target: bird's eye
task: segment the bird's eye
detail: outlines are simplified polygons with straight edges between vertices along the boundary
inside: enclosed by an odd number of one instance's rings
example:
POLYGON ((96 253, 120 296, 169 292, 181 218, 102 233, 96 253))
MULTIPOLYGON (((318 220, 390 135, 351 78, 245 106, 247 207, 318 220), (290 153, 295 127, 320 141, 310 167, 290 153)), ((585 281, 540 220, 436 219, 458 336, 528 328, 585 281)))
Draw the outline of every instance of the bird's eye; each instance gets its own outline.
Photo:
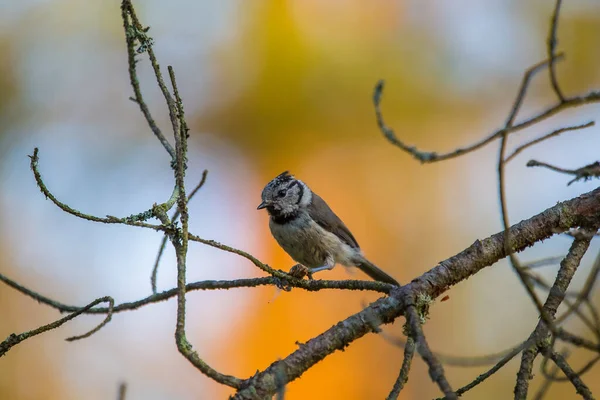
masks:
POLYGON ((277 192, 277 197, 280 198, 284 197, 286 194, 286 190, 282 189, 277 192))

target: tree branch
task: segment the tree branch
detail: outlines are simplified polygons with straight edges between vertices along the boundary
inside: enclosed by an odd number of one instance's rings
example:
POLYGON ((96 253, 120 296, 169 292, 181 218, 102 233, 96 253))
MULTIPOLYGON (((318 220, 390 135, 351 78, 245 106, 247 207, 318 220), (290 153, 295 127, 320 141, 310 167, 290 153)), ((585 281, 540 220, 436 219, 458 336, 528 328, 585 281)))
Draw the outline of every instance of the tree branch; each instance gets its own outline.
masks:
POLYGON ((40 327, 36 329, 19 334, 12 334, 0 344, 0 357, 7 353, 14 346, 32 337, 59 327, 69 321, 91 309, 99 303, 108 302, 109 304, 108 313, 102 322, 92 330, 84 334, 67 338, 66 341, 72 341, 88 337, 99 330, 111 320, 112 314, 112 308, 114 301, 111 297, 107 296, 95 300, 86 306, 76 311, 69 315, 49 324, 40 327))
POLYGON ((541 137, 535 139, 522 145, 515 149, 511 155, 505 158, 505 162, 507 163, 527 148, 535 145, 553 137, 555 137, 565 132, 579 130, 596 125, 594 121, 587 122, 589 123, 579 125, 560 128, 553 131, 541 137))
MULTIPOLYGON (((549 293, 543 308, 546 314, 553 320, 559 305, 562 303, 569 285, 585 253, 589 247, 592 238, 591 234, 590 236, 577 238, 573 241, 572 245, 568 253, 562 262, 553 286, 549 293)), ((534 361, 538 353, 548 345, 545 342, 550 332, 555 330, 543 320, 540 320, 533 332, 528 340, 531 344, 523 353, 514 391, 515 395, 515 399, 526 399, 534 361)))
MULTIPOLYGON (((287 382, 293 381, 315 364, 330 354, 347 346, 367 333, 377 331, 379 325, 389 323, 399 316, 403 314, 406 305, 405 300, 416 293, 430 296, 435 298, 453 286, 506 256, 504 241, 504 230, 482 241, 478 240, 472 245, 460 253, 442 262, 437 266, 406 285, 392 290, 389 297, 381 298, 362 311, 353 315, 311 340, 287 357, 272 364, 265 370, 245 381, 241 390, 232 397, 236 399, 262 399, 273 395, 276 391, 274 370, 284 370, 287 382)), ((565 231, 575 226, 592 226, 600 223, 600 188, 570 200, 559 204, 543 212, 510 228, 510 247, 513 251, 518 252, 557 233, 565 231)))
POLYGON ((550 357, 554 362, 563 372, 569 379, 573 385, 576 389, 577 393, 587 400, 593 400, 594 398, 591 392, 587 386, 580 378, 578 374, 571 368, 565 359, 562 355, 556 352, 551 352, 550 357))
POLYGON ((547 43, 548 59, 550 60, 549 69, 549 73, 551 85, 558 98, 560 102, 565 102, 565 98, 559 86, 558 81, 556 77, 555 64, 556 59, 555 50, 556 46, 558 42, 557 37, 557 32, 560 8, 561 6, 562 0, 556 0, 555 7, 551 20, 550 29, 547 43))
POLYGON ((407 339, 406 344, 404 348, 404 353, 403 362, 397 379, 391 391, 386 400, 396 400, 403 389, 408 380, 408 376, 410 371, 411 365, 415 350, 415 342, 410 335, 407 339))

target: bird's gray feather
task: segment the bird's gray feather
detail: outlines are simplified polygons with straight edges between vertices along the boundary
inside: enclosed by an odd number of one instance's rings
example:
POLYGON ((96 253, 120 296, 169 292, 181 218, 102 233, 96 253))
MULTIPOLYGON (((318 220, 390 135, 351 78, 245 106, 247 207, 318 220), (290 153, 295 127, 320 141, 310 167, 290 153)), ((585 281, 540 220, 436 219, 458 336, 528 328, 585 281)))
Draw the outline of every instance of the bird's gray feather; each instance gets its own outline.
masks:
POLYGON ((312 202, 308 205, 307 210, 311 218, 320 226, 327 231, 332 233, 341 239, 346 244, 354 248, 359 249, 359 246, 355 238, 346 226, 341 220, 330 208, 324 200, 314 192, 312 192, 312 202))

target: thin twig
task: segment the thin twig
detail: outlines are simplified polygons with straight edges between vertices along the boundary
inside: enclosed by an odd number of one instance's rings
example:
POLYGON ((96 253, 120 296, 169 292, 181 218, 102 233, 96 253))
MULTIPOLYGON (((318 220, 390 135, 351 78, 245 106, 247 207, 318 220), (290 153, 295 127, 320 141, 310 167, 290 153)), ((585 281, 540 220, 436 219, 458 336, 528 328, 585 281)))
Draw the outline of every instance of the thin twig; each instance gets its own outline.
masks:
MULTIPOLYGON (((554 382, 560 369, 554 364, 551 370, 546 374, 542 364, 542 368, 541 368, 546 378, 544 382, 540 387, 534 396, 534 400, 542 400, 548 391, 550 387, 554 382)), ((565 358, 568 358, 569 354, 567 350, 564 350, 562 353, 565 358)), ((549 358, 545 357, 544 362, 549 358)))
MULTIPOLYGON (((479 376, 474 380, 468 384, 458 389, 455 393, 460 396, 483 382, 488 378, 494 374, 521 352, 528 342, 524 342, 523 344, 513 349, 508 353, 491 368, 487 371, 479 376)), ((448 397, 442 398, 448 400, 448 397)))
POLYGON ((575 182, 581 180, 586 181, 592 178, 596 178, 600 177, 600 162, 597 161, 580 168, 576 169, 566 169, 562 168, 546 163, 535 160, 531 160, 526 163, 527 167, 536 167, 541 166, 557 172, 575 176, 575 178, 568 182, 567 185, 570 185, 575 182))
POLYGON ((282 278, 286 278, 291 277, 286 272, 276 270, 265 264, 250 254, 246 252, 220 243, 213 240, 205 239, 199 237, 190 233, 189 236, 189 240, 197 242, 228 252, 238 255, 247 259, 260 269, 269 274, 276 277, 282 278))
MULTIPOLYGON (((524 76, 515 100, 505 124, 505 130, 501 135, 501 140, 497 164, 498 180, 498 189, 500 201, 500 209, 503 226, 505 230, 504 245, 510 264, 518 276, 526 291, 540 314, 541 320, 528 341, 535 342, 543 337, 548 330, 555 332, 553 317, 556 311, 550 306, 546 307, 549 301, 555 297, 551 291, 545 306, 543 305, 534 290, 530 278, 511 248, 510 227, 505 187, 505 171, 506 159, 505 155, 508 137, 508 130, 512 128, 522 105, 532 76, 544 64, 539 64, 529 70, 524 76)), ((533 362, 539 350, 536 344, 527 348, 523 351, 520 368, 518 373, 515 388, 515 399, 526 399, 529 383, 529 379, 533 362)), ((548 61, 552 67, 555 61, 553 52, 548 61)), ((589 244, 588 240, 586 245, 585 250, 589 244)), ((579 265, 577 261, 575 268, 579 265)), ((563 295, 560 301, 565 297, 563 295)))
MULTIPOLYGON (((564 102, 560 102, 519 123, 513 125, 509 128, 502 128, 495 131, 483 139, 473 144, 445 153, 430 152, 422 151, 413 146, 408 146, 398 138, 392 129, 386 125, 380 108, 380 104, 383 92, 384 85, 384 81, 380 79, 375 88, 373 98, 378 126, 388 141, 411 155, 422 163, 431 163, 454 158, 481 148, 495 140, 500 139, 504 133, 509 134, 522 130, 542 121, 567 109, 593 103, 600 102, 600 91, 591 91, 585 95, 569 97, 564 102)), ((526 75, 531 70, 537 70, 541 64, 546 65, 549 61, 544 61, 535 65, 527 70, 526 75)), ((554 58, 557 60, 563 55, 561 53, 554 58)))
MULTIPOLYGON (((150 46, 148 53, 152 63, 158 83, 166 100, 173 128, 175 143, 176 161, 173 166, 176 185, 179 189, 179 195, 177 201, 181 224, 181 228, 177 230, 176 234, 169 237, 175 250, 177 265, 177 313, 175 335, 175 339, 178 350, 187 360, 206 376, 222 384, 235 388, 240 388, 242 380, 236 377, 220 373, 203 360, 193 348, 186 336, 185 328, 186 304, 186 271, 189 234, 188 227, 189 218, 187 204, 188 200, 185 189, 185 175, 187 159, 187 137, 186 125, 173 71, 169 69, 172 84, 177 97, 177 104, 173 99, 163 81, 154 53, 150 46)), ((139 25, 132 6, 131 13, 134 24, 139 25)))
MULTIPOLYGON (((600 317, 597 312, 595 306, 590 300, 590 294, 600 272, 600 252, 596 257, 593 265, 589 272, 585 282, 583 288, 575 292, 565 292, 565 297, 564 301, 568 308, 564 311, 562 315, 558 316, 554 322, 557 325, 565 321, 568 317, 574 313, 579 316, 581 320, 594 334, 600 341, 600 317), (592 322, 583 313, 579 308, 582 303, 588 307, 593 320, 592 322), (574 302, 569 301, 566 297, 576 297, 574 302)), ((592 230, 578 229, 576 234, 571 237, 582 239, 583 238, 592 238, 596 235, 592 230)), ((530 273, 527 275, 539 286, 546 290, 550 290, 551 286, 546 283, 542 278, 530 273)), ((527 266, 531 269, 531 263, 527 266)))
POLYGON ((562 0, 556 0, 554 11, 551 20, 550 29, 547 44, 548 59, 550 60, 549 69, 549 73, 551 85, 558 98, 561 103, 565 102, 565 98, 559 86, 558 81, 556 77, 555 64, 556 58, 555 53, 555 49, 558 42, 557 38, 557 34, 559 15, 562 0))
MULTIPOLYGON (((574 314, 578 316, 583 323, 600 339, 600 333, 598 330, 598 323, 589 319, 580 308, 581 302, 590 303, 586 298, 578 302, 579 297, 579 293, 571 292, 565 292, 565 297, 563 301, 567 308, 560 316, 556 317, 553 323, 556 326, 565 321, 574 314), (577 299, 572 303, 567 297, 574 297, 577 299)), ((552 289, 552 286, 546 283, 541 277, 531 274, 528 275, 537 286, 549 291, 552 289)))
MULTIPOLYGON (((432 350, 433 353, 440 361, 444 365, 455 367, 462 367, 466 368, 477 367, 492 365, 496 363, 516 348, 520 348, 521 344, 498 352, 477 356, 463 356, 451 355, 432 350)), ((385 332, 381 332, 380 334, 384 340, 393 345, 401 348, 405 348, 407 344, 407 341, 400 337, 390 336, 385 332)))
MULTIPOLYGON (((333 290, 341 290, 372 291, 383 293, 387 293, 395 286, 373 281, 349 280, 300 280, 293 278, 286 280, 274 277, 262 277, 258 278, 244 278, 232 280, 205 280, 186 284, 186 292, 201 290, 226 290, 236 288, 250 288, 268 285, 276 286, 287 291, 294 287, 308 291, 333 290)), ((82 307, 62 303, 49 298, 23 286, 12 280, 0 274, 0 280, 9 286, 40 303, 44 304, 63 312, 73 312, 80 311, 82 307)), ((167 300, 177 295, 177 288, 173 288, 135 301, 122 303, 113 307, 113 313, 135 310, 147 305, 167 300)), ((83 312, 87 314, 108 314, 109 308, 105 307, 98 307, 83 312)))
MULTIPOLYGON (((545 379, 551 380, 557 382, 562 382, 571 380, 567 377, 563 377, 555 376, 555 374, 552 374, 552 371, 548 372, 546 368, 547 362, 546 363, 547 357, 542 364, 541 368, 542 374, 547 378, 545 379)), ((575 373, 580 377, 581 377, 593 367, 600 359, 600 355, 597 355, 587 363, 575 373)), ((566 360, 566 355, 565 358, 566 360)))
POLYGON ((577 393, 587 400, 593 400, 594 398, 591 392, 587 386, 570 366, 562 355, 556 352, 551 352, 550 357, 554 362, 563 372, 569 379, 573 385, 576 389, 577 393))
MULTIPOLYGON (((181 135, 185 135, 187 140, 189 137, 189 130, 185 119, 185 115, 183 103, 179 93, 178 87, 177 87, 175 74, 172 65, 167 67, 171 82, 176 103, 177 116, 180 123, 180 127, 181 135)), ((187 141, 185 140, 181 142, 186 145, 187 141)), ((187 149, 188 148, 184 149, 184 153, 187 154, 187 149)))
POLYGON ((170 232, 171 228, 161 225, 156 225, 134 220, 130 218, 120 218, 109 216, 103 218, 83 213, 58 200, 50 191, 45 184, 42 178, 38 167, 39 159, 39 150, 36 146, 33 153, 30 157, 30 166, 39 189, 46 198, 51 200, 56 206, 67 213, 75 216, 79 218, 94 222, 99 222, 109 224, 122 224, 146 228, 152 229, 160 231, 170 232))
POLYGON ((161 131, 154 120, 148 107, 143 98, 137 74, 136 66, 137 62, 135 53, 142 52, 135 49, 136 41, 140 43, 140 49, 144 50, 151 48, 152 40, 146 33, 147 29, 139 29, 133 24, 131 20, 133 9, 131 2, 126 0, 121 3, 121 11, 127 47, 128 57, 128 66, 130 82, 132 86, 135 97, 131 99, 139 105, 140 109, 153 133, 169 154, 173 162, 176 156, 173 148, 161 131))
MULTIPOLYGON (((507 135, 504 134, 501 141, 497 167, 498 177, 498 182, 501 216, 505 234, 504 239, 505 252, 507 253, 510 264, 525 288, 528 295, 536 307, 542 319, 551 327, 553 326, 552 320, 543 307, 543 305, 535 292, 529 277, 511 248, 510 227, 507 206, 505 188, 505 154, 507 139, 507 135)), ((518 109, 518 105, 514 107, 512 113, 518 109)), ((509 117, 507 124, 511 122, 511 118, 509 117)))
MULTIPOLYGON (((165 235, 162 239, 156 259, 152 270, 151 277, 151 283, 152 293, 155 294, 157 293, 157 283, 156 285, 158 268, 167 242, 169 238, 165 235)), ((201 189, 206 181, 208 170, 204 170, 200 181, 196 187, 191 191, 188 197, 188 202, 192 199, 197 192, 201 189)), ((179 217, 179 209, 176 209, 171 218, 171 222, 175 220, 179 217)))
POLYGON ((522 263, 522 267, 528 269, 534 269, 549 266, 558 264, 563 258, 563 256, 550 256, 552 257, 547 257, 540 259, 532 261, 529 261, 525 263, 522 263))
POLYGON ((529 87, 532 77, 537 73, 543 68, 550 64, 554 61, 561 60, 564 55, 560 54, 553 59, 549 58, 534 65, 527 69, 524 74, 516 97, 506 122, 505 125, 505 129, 511 129, 514 125, 515 120, 517 115, 521 108, 527 91, 529 87))
POLYGON ((581 347, 593 351, 600 353, 600 344, 595 343, 571 333, 562 328, 558 328, 555 334, 556 337, 568 343, 570 343, 578 347, 581 347))
POLYGON ((595 121, 591 121, 585 124, 575 126, 565 127, 558 129, 541 137, 535 139, 520 146, 509 156, 505 160, 507 163, 528 147, 532 146, 551 138, 559 135, 565 132, 584 129, 595 125, 595 121))
MULTIPOLYGON (((135 12, 135 10, 130 0, 123 0, 122 7, 124 18, 124 23, 127 24, 128 19, 127 16, 131 19, 130 29, 126 26, 126 34, 133 32, 141 44, 140 48, 137 52, 147 52, 159 87, 166 101, 172 126, 174 132, 178 131, 176 111, 176 105, 165 83, 157 60, 153 50, 153 41, 145 34, 149 28, 144 27, 140 22, 135 12)), ((176 150, 170 149, 165 146, 166 140, 163 136, 156 136, 165 147, 171 156, 174 164, 176 158, 176 150)))
POLYGON ((0 358, 14 346, 32 337, 59 327, 69 321, 91 309, 99 303, 108 302, 109 304, 109 311, 102 323, 88 333, 81 335, 68 338, 66 340, 71 341, 87 337, 96 332, 110 321, 112 314, 110 311, 114 302, 113 297, 106 296, 95 300, 86 306, 58 320, 46 325, 44 325, 36 329, 19 334, 10 334, 7 339, 0 343, 0 358))
MULTIPOLYGON (((593 305, 591 304, 590 299, 591 294, 597 279, 600 273, 600 251, 596 257, 593 265, 581 291, 575 302, 573 306, 574 308, 578 308, 579 304, 585 301, 590 305, 590 310, 592 315, 596 322, 596 326, 600 325, 598 320, 598 316, 593 305)), ((600 339, 600 331, 596 334, 600 339)))
POLYGON ((414 355, 416 345, 414 340, 409 336, 407 339, 406 344, 404 348, 404 355, 402 365, 398 376, 390 393, 386 399, 389 400, 396 400, 407 382, 412 360, 414 355))
MULTIPOLYGON (((89 337, 100 330, 107 324, 111 321, 113 313, 114 305, 114 298, 107 296, 102 298, 103 302, 108 302, 109 304, 107 308, 106 315, 103 321, 94 328, 86 333, 79 335, 69 337, 64 340, 68 341, 74 341, 82 339, 89 337)), ((86 310, 82 311, 86 313, 86 310)))
POLYGON ((449 400, 456 399, 457 397, 450 385, 445 376, 444 370, 441 364, 431 351, 426 340, 422 330, 419 316, 416 308, 412 305, 408 305, 405 311, 406 320, 411 332, 410 336, 413 336, 417 346, 417 350, 429 368, 429 374, 431 379, 436 382, 440 389, 449 400))
POLYGON ((532 286, 523 268, 517 258, 511 250, 510 245, 509 226, 510 228, 505 191, 505 154, 508 137, 508 130, 512 128, 515 120, 521 108, 530 83, 533 75, 549 63, 553 63, 553 58, 535 65, 528 69, 524 75, 516 97, 504 127, 504 131, 501 135, 501 140, 497 165, 498 183, 501 217, 505 232, 504 241, 505 249, 511 265, 517 274, 544 321, 551 323, 550 319, 544 314, 544 310, 541 302, 536 295, 532 286))

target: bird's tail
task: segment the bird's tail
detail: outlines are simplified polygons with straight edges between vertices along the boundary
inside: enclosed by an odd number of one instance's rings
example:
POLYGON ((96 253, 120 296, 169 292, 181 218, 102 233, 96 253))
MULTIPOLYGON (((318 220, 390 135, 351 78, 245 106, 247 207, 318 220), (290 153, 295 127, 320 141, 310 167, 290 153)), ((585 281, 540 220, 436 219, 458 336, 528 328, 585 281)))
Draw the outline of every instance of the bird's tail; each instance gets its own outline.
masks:
POLYGON ((370 276, 374 280, 395 285, 400 286, 399 282, 375 265, 363 257, 357 265, 357 267, 370 276))

